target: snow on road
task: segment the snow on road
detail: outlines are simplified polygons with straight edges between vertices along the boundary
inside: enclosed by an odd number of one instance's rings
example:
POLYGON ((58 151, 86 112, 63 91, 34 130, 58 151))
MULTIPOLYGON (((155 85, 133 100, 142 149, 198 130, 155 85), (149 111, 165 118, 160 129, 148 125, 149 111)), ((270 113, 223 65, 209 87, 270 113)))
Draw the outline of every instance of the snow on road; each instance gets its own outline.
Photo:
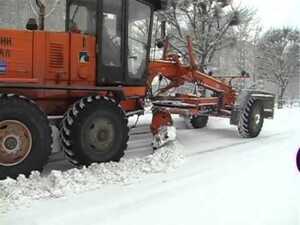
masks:
MULTIPOLYGON (((113 167, 122 168, 118 171, 129 171, 124 177, 135 178, 127 182, 118 182, 119 176, 112 176, 110 182, 103 182, 101 176, 108 173, 100 169, 107 166, 95 165, 97 173, 91 174, 89 170, 67 170, 73 168, 57 155, 50 162, 43 176, 36 176, 33 180, 9 183, 4 191, 4 185, 0 182, 1 196, 5 193, 17 196, 8 198, 19 207, 0 215, 0 225, 7 225, 70 225, 126 224, 185 225, 195 224, 216 225, 300 225, 300 180, 295 164, 295 156, 300 143, 300 108, 277 110, 275 120, 265 122, 263 131, 257 139, 243 139, 238 136, 235 127, 228 125, 228 119, 212 118, 209 123, 208 127, 200 130, 189 129, 181 118, 176 118, 177 136, 177 144, 164 150, 170 153, 167 161, 162 151, 153 156, 149 156, 151 152, 150 144, 151 138, 146 125, 150 119, 147 115, 138 127, 133 130, 128 151, 124 160, 119 164, 114 164, 113 167), (39 181, 44 179, 48 180, 51 176, 58 180, 58 184, 46 187, 56 191, 53 196, 39 196, 39 188, 44 191, 45 186, 38 186, 46 183, 39 181), (160 162, 159 170, 154 170, 150 163, 145 163, 149 158, 155 162, 160 162), (167 164, 172 166, 174 162, 182 162, 176 169, 169 170, 167 164), (31 196, 30 206, 21 201, 26 196, 31 196), (185 159, 183 163, 180 151, 184 147, 185 159), (90 178, 94 176, 98 180, 88 180, 85 176, 90 178), (50 172, 54 169, 67 172, 50 172), (145 173, 142 168, 152 168, 145 173), (75 183, 70 177, 77 178, 75 183), (75 190, 80 187, 78 194, 75 190)), ((0 208, 4 209, 3 200, 0 196, 0 208)))

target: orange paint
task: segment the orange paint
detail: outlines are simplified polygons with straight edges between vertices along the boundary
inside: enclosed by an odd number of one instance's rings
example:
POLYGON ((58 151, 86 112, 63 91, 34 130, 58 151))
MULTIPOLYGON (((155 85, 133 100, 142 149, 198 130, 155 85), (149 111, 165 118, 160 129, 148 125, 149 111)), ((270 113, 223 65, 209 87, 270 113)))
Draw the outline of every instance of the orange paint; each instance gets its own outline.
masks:
MULTIPOLYGON (((33 84, 37 86, 46 87, 52 86, 61 87, 87 87, 92 89, 96 87, 96 37, 78 33, 60 32, 34 31, 0 30, 0 62, 4 62, 7 66, 7 71, 0 73, 0 83, 21 84, 33 84)), ((75 101, 84 96, 91 95, 111 95, 110 91, 81 91, 59 90, 43 90, 43 88, 35 90, 2 88, 1 92, 14 93, 27 96, 37 101, 42 108, 49 114, 62 114, 75 101)), ((139 98, 143 98, 146 94, 146 86, 141 87, 121 87, 124 96, 130 98, 134 97, 134 99, 124 100, 121 103, 126 111, 133 111, 141 108, 139 98)))

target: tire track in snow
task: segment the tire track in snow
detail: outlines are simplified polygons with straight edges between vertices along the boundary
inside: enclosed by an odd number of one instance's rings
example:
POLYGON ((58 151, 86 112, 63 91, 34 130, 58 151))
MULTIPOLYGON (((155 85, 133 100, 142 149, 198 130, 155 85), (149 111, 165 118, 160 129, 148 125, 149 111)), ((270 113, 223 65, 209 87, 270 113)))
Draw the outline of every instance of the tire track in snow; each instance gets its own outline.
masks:
POLYGON ((279 136, 281 136, 280 138, 285 139, 289 132, 280 132, 282 133, 277 133, 259 138, 253 139, 246 141, 239 142, 223 146, 219 146, 214 148, 207 149, 203 151, 198 152, 194 152, 186 155, 186 157, 190 158, 191 157, 199 155, 211 153, 225 150, 226 149, 234 147, 243 145, 263 142, 267 141, 271 138, 279 136), (286 135, 283 137, 282 137, 282 135, 286 135))

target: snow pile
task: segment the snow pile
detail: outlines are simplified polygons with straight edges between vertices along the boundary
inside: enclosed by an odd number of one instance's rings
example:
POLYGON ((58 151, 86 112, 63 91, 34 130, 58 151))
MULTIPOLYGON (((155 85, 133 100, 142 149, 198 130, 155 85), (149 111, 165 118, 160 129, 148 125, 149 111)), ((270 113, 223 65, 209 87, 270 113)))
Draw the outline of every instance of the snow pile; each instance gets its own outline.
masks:
POLYGON ((183 161, 184 157, 183 152, 183 148, 180 144, 173 142, 158 150, 154 154, 141 158, 122 159, 118 164, 114 162, 99 164, 94 164, 87 168, 85 167, 81 169, 72 169, 66 172, 56 171, 52 171, 51 174, 46 177, 41 176, 40 172, 33 172, 29 178, 21 175, 15 180, 9 178, 3 181, 0 181, 0 211, 4 212, 11 209, 30 204, 32 200, 55 198, 98 189, 105 185, 116 184, 127 184, 144 176, 151 173, 157 173, 166 172, 179 166, 183 161))

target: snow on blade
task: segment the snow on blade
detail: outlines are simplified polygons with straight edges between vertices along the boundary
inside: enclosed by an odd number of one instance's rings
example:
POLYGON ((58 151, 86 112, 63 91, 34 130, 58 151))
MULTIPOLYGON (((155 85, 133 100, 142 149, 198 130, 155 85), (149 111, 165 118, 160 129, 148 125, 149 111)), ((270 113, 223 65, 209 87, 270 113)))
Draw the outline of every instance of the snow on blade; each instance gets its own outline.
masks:
POLYGON ((157 150, 154 154, 141 158, 122 159, 119 163, 113 162, 110 163, 94 164, 87 168, 77 169, 76 168, 65 172, 57 171, 53 171, 48 176, 44 177, 38 172, 33 172, 28 179, 23 175, 21 175, 15 180, 9 178, 0 182, 0 213, 20 206, 29 205, 33 200, 57 198, 84 192, 98 189, 106 185, 115 184, 128 184, 128 183, 141 178, 147 174, 156 173, 167 172, 178 167, 184 160, 183 148, 184 147, 177 143, 173 142, 157 150))
POLYGON ((153 137, 152 146, 156 149, 161 147, 168 143, 172 142, 176 140, 176 128, 173 126, 164 126, 160 128, 159 127, 159 132, 153 137))

